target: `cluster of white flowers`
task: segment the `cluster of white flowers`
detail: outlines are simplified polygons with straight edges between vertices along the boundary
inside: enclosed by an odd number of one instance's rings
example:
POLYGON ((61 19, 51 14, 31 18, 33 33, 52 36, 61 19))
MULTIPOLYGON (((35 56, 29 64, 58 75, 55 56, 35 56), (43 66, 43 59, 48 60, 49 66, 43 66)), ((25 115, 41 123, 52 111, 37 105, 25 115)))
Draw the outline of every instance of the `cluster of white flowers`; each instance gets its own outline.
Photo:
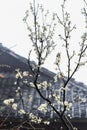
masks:
POLYGON ((17 85, 17 82, 15 80, 14 85, 17 85))
POLYGON ((53 85, 50 83, 48 83, 48 86, 51 87, 53 85))
POLYGON ((67 116, 71 119, 72 119, 72 117, 69 113, 67 116))
POLYGON ((65 78, 64 77, 64 74, 62 73, 57 73, 54 77, 54 82, 58 82, 58 78, 61 79, 65 78))
POLYGON ((87 101, 86 98, 81 98, 80 101, 81 103, 85 103, 87 101))
POLYGON ((13 110, 17 110, 17 105, 18 104, 14 103, 12 105, 13 110))
POLYGON ((38 83, 37 85, 40 90, 42 86, 41 87, 41 83, 38 83))
POLYGON ((8 106, 8 105, 12 105, 11 106, 13 110, 17 110, 18 105, 15 103, 14 104, 14 99, 9 98, 9 99, 4 100, 3 103, 8 106))
POLYGON ((74 127, 73 130, 78 130, 78 128, 74 127))
POLYGON ((26 114, 25 110, 21 109, 17 112, 20 114, 26 114))
POLYGON ((56 74, 54 77, 54 82, 57 82, 58 80, 58 76, 56 74))
POLYGON ((58 76, 59 76, 60 79, 63 79, 64 78, 64 74, 60 72, 58 76))
POLYGON ((79 101, 81 103, 85 103, 87 100, 84 96, 83 98, 77 95, 74 99, 74 101, 79 101))
POLYGON ((41 84, 43 88, 47 88, 48 84, 47 81, 43 81, 41 84))
POLYGON ((23 74, 24 77, 26 77, 30 74, 29 73, 28 71, 24 71, 23 74))
POLYGON ((26 77, 30 74, 29 73, 28 71, 21 72, 20 69, 16 69, 17 75, 16 73, 16 78, 20 78, 23 79, 21 78, 26 77))
POLYGON ((43 112, 47 112, 47 103, 43 103, 45 104, 41 104, 38 108, 39 111, 43 112))
POLYGON ((28 102, 31 102, 33 97, 32 95, 29 95, 28 102))
POLYGON ((64 106, 63 101, 59 101, 58 103, 62 106, 64 106))
POLYGON ((23 73, 18 70, 20 69, 15 70, 17 71, 16 77, 17 79, 20 78, 22 79, 23 78, 22 74, 23 73))
POLYGON ((65 101, 64 104, 67 108, 68 111, 72 106, 72 103, 70 101, 70 103, 67 101, 65 101))
POLYGON ((19 86, 16 90, 17 95, 21 95, 22 97, 22 92, 20 87, 19 86))
POLYGON ((14 101, 15 100, 10 98, 5 100, 2 102, 6 105, 9 105, 13 103, 14 101))
POLYGON ((40 83, 37 84, 39 89, 43 88, 44 89, 48 88, 46 87, 51 87, 53 85, 51 83, 47 83, 47 81, 42 81, 44 82, 40 83))
POLYGON ((27 84, 28 82, 27 78, 26 80, 23 80, 23 83, 27 84))
POLYGON ((54 92, 53 96, 53 98, 54 96, 56 101, 60 101, 60 96, 55 93, 54 92))
POLYGON ((50 123, 50 121, 44 121, 43 123, 47 125, 51 124, 50 123))
POLYGON ((37 116, 32 113, 31 114, 30 112, 29 117, 31 120, 31 122, 37 123, 41 123, 42 119, 41 118, 37 116))
POLYGON ((59 90, 61 92, 63 92, 65 89, 65 91, 69 91, 70 90, 67 85, 65 88, 61 86, 59 90))
POLYGON ((30 82, 29 84, 31 87, 35 87, 36 86, 32 83, 34 82, 30 82))

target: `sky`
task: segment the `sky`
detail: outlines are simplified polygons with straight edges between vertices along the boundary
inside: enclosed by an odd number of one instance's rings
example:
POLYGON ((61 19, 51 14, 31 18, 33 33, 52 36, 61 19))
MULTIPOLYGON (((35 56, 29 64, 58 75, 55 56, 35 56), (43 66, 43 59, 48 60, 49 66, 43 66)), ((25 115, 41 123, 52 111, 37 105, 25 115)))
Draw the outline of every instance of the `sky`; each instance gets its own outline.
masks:
MULTIPOLYGON (((25 15, 26 10, 30 9, 29 8, 29 3, 33 1, 31 0, 0 0, 0 43, 2 43, 4 47, 5 46, 12 49, 12 50, 20 55, 21 55, 27 58, 28 57, 28 53, 31 48, 31 44, 28 36, 28 32, 26 28, 26 26, 23 21, 23 19, 25 15)), ((72 43, 81 41, 80 40, 80 36, 81 36, 84 29, 84 18, 82 14, 81 13, 81 9, 83 8, 84 4, 83 5, 83 0, 67 0, 67 6, 66 4, 67 9, 70 13, 72 22, 74 24, 76 24, 77 29, 73 35, 73 38, 72 43)), ((42 3, 44 8, 49 10, 51 12, 57 12, 60 17, 61 15, 60 11, 61 9, 61 1, 63 0, 36 0, 38 3, 42 3)), ((76 80, 78 81, 85 82, 83 83, 87 84, 87 64, 86 66, 81 68, 81 69, 75 76, 76 80)), ((57 51, 57 47, 56 49, 48 58, 45 64, 45 67, 52 71, 55 71, 55 67, 54 65, 55 57, 57 51), (53 62, 53 63, 51 62, 52 60, 53 62)), ((62 28, 60 28, 59 33, 61 29, 62 28)), ((34 57, 31 58, 34 59, 34 57)))

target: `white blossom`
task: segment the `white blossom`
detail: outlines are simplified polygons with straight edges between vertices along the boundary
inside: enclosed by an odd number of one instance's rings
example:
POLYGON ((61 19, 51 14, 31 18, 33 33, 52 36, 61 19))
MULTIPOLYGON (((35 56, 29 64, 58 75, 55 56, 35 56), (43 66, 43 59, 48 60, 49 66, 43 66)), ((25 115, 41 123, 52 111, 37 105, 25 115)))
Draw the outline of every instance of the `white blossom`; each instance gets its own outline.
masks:
POLYGON ((58 75, 54 76, 54 82, 57 82, 58 80, 57 76, 58 75))
POLYGON ((72 107, 72 103, 69 103, 68 107, 69 106, 70 109, 72 107))
POLYGON ((14 99, 7 99, 2 102, 6 105, 9 105, 14 102, 14 99))
POLYGON ((74 127, 73 130, 78 130, 78 128, 74 127))
POLYGON ((38 123, 41 123, 42 119, 39 117, 38 119, 38 123))
POLYGON ((85 103, 86 102, 86 98, 79 99, 81 100, 81 103, 85 103))
POLYGON ((45 104, 41 104, 38 108, 39 111, 43 112, 47 112, 47 103, 43 103, 45 104))
POLYGON ((43 81, 42 84, 43 87, 46 88, 47 88, 48 84, 47 81, 43 81))
POLYGON ((62 105, 64 105, 62 101, 59 101, 60 105, 64 106, 62 105))
POLYGON ((24 80, 23 83, 27 84, 29 82, 26 80, 24 80))
POLYGON ((29 118, 30 118, 32 122, 37 123, 41 123, 42 119, 41 118, 37 116, 32 113, 29 114, 29 118))
POLYGON ((28 100, 29 102, 32 101, 33 96, 31 95, 30 94, 28 100))
POLYGON ((28 84, 32 87, 35 87, 35 85, 31 82, 28 84))
POLYGON ((48 86, 51 87, 53 85, 50 83, 48 83, 48 86))
POLYGON ((17 82, 15 80, 14 85, 17 85, 17 82))
POLYGON ((12 105, 13 110, 17 110, 17 104, 15 103, 13 104, 12 105))
POLYGON ((68 111, 72 106, 72 103, 70 103, 67 101, 65 101, 64 104, 67 108, 68 111))
POLYGON ((16 91, 16 93, 20 93, 19 92, 21 88, 19 86, 16 91))
POLYGON ((60 96, 55 93, 52 95, 54 96, 56 101, 59 101, 60 100, 60 96))
POLYGON ((29 73, 28 71, 24 71, 23 74, 24 77, 26 77, 30 74, 29 73))
POLYGON ((18 113, 23 114, 27 113, 24 111, 26 110, 21 109, 18 111, 18 113))
POLYGON ((50 123, 49 121, 44 121, 43 123, 47 125, 51 124, 50 123))
POLYGON ((39 83, 37 84, 39 89, 41 88, 41 84, 39 83))
POLYGON ((69 105, 67 101, 65 101, 64 104, 66 106, 68 106, 69 105))
POLYGON ((59 90, 61 92, 63 92, 65 90, 65 91, 69 91, 71 89, 67 88, 69 87, 67 86, 64 88, 62 84, 61 85, 61 86, 59 90))
POLYGON ((17 72, 16 77, 17 79, 20 78, 22 79, 23 77, 21 72, 17 72))
POLYGON ((59 75, 58 75, 60 79, 63 79, 64 77, 63 73, 59 73, 59 75))

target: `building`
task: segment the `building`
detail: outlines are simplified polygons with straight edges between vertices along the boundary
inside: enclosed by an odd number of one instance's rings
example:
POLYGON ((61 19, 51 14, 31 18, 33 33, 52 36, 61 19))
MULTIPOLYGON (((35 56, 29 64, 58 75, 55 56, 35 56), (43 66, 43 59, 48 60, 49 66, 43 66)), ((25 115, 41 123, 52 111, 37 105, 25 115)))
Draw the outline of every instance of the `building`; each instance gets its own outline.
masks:
MULTIPOLYGON (((14 53, 14 52, 0 44, 0 115, 2 116, 8 114, 8 112, 9 112, 11 116, 19 116, 18 112, 11 110, 9 105, 8 107, 2 102, 6 99, 10 98, 14 98, 16 103, 18 103, 20 109, 25 109, 26 112, 31 112, 40 114, 41 116, 48 117, 52 118, 56 116, 56 115, 51 108, 48 112, 42 114, 37 111, 37 107, 39 107, 41 103, 44 103, 44 101, 39 95, 35 89, 36 88, 30 87, 28 86, 20 83, 19 85, 21 86, 22 98, 16 92, 16 91, 18 88, 18 87, 15 83, 17 79, 15 77, 16 74, 15 69, 21 68, 19 69, 22 71, 29 71, 29 72, 31 75, 28 79, 31 84, 32 78, 31 78, 32 76, 31 69, 30 69, 26 58, 20 56, 14 53), (33 95, 33 97, 30 102, 26 99, 30 99, 30 96, 33 95)), ((66 113, 74 117, 83 118, 87 118, 87 85, 86 87, 83 83, 77 82, 73 79, 72 78, 68 85, 69 90, 67 91, 66 96, 66 100, 68 100, 68 102, 72 102, 74 101, 73 105, 69 111, 66 113)), ((40 75, 40 79, 41 81, 45 81, 45 80, 49 82, 52 80, 55 74, 52 72, 44 68, 42 68, 40 75)), ((43 89, 41 90, 43 94, 45 97, 49 97, 51 90, 52 92, 55 90, 57 94, 61 96, 58 90, 59 87, 62 83, 60 79, 59 78, 59 82, 54 83, 52 87, 46 91, 46 89, 43 89)), ((60 109, 61 106, 57 103, 55 102, 54 104, 56 108, 60 109)), ((34 66, 35 66, 35 64, 32 60, 31 65, 34 66)))

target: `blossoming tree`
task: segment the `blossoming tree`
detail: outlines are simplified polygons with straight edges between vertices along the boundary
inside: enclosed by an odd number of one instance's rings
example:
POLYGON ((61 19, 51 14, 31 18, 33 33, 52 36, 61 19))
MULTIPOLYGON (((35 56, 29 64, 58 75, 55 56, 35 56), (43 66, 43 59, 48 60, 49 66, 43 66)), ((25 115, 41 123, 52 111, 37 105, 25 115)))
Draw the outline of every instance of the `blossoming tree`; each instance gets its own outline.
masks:
MULTIPOLYGON (((28 80, 24 81, 24 78, 30 76, 29 72, 23 72, 23 73, 18 70, 17 71, 17 75, 16 75, 18 87, 19 86, 19 85, 20 78, 22 83, 23 80, 23 84, 24 84, 30 87, 34 87, 40 96, 45 102, 39 106, 38 106, 37 110, 43 113, 44 112, 49 112, 49 109, 51 109, 55 112, 57 116, 62 122, 64 126, 67 130, 78 130, 72 124, 69 117, 67 116, 66 112, 72 107, 73 103, 68 101, 66 97, 66 92, 67 92, 69 88, 68 87, 69 82, 80 67, 86 64, 87 61, 85 60, 87 47, 86 41, 87 39, 87 34, 85 31, 83 34, 81 38, 81 42, 79 44, 79 51, 77 52, 75 50, 70 50, 70 46, 71 46, 70 42, 71 38, 71 34, 76 27, 71 25, 73 24, 72 23, 70 19, 70 15, 66 10, 65 5, 67 0, 63 0, 62 9, 62 18, 59 17, 57 13, 54 13, 50 23, 48 17, 49 17, 49 13, 47 10, 46 14, 42 6, 38 5, 38 7, 36 7, 35 2, 35 0, 33 0, 33 4, 30 4, 30 8, 32 16, 31 17, 33 22, 31 22, 28 11, 26 11, 26 15, 23 20, 26 24, 29 32, 29 37, 32 43, 32 50, 29 52, 28 63, 31 70, 32 76, 32 82, 30 83, 29 84, 28 80), (55 64, 57 68, 57 72, 53 78, 50 82, 46 81, 40 81, 40 78, 41 68, 46 60, 51 51, 54 50, 56 45, 54 41, 54 34, 58 32, 54 31, 57 29, 57 25, 60 25, 63 30, 63 34, 58 34, 60 39, 63 44, 61 44, 65 50, 66 60, 67 61, 66 66, 67 70, 66 74, 62 71, 61 67, 61 63, 62 55, 60 52, 57 53, 56 58, 55 64), (33 49, 36 57, 36 65, 33 67, 31 64, 30 57, 32 53, 33 49), (58 89, 58 93, 53 89, 54 85, 52 85, 60 80, 57 79, 60 79, 62 83, 57 89, 58 89), (45 89, 47 92, 49 87, 50 88, 50 92, 47 97, 44 96, 41 89, 45 89), (74 68, 70 68, 72 67, 72 62, 76 59, 75 63, 74 68), (59 110, 55 105, 55 101, 60 107, 59 110), (59 94, 60 91, 60 96, 59 94)), ((29 118, 30 118, 32 122, 39 123, 42 121, 41 117, 38 117, 32 113, 28 113, 23 109, 22 109, 18 111, 21 114, 29 114, 29 118)), ((23 104, 23 102, 20 87, 19 87, 18 88, 17 91, 20 95, 23 104)), ((4 103, 8 105, 9 102, 13 102, 14 101, 11 99, 4 101, 4 103)), ((17 104, 13 103, 15 104, 12 104, 12 107, 15 111, 17 108, 17 104)), ((48 124, 51 123, 47 120, 48 121, 44 121, 44 124, 48 124)), ((32 99, 32 95, 30 95, 29 100, 30 102, 32 99)), ((84 14, 86 14, 85 10, 84 9, 84 14)), ((85 101, 85 99, 82 100, 85 101)))

